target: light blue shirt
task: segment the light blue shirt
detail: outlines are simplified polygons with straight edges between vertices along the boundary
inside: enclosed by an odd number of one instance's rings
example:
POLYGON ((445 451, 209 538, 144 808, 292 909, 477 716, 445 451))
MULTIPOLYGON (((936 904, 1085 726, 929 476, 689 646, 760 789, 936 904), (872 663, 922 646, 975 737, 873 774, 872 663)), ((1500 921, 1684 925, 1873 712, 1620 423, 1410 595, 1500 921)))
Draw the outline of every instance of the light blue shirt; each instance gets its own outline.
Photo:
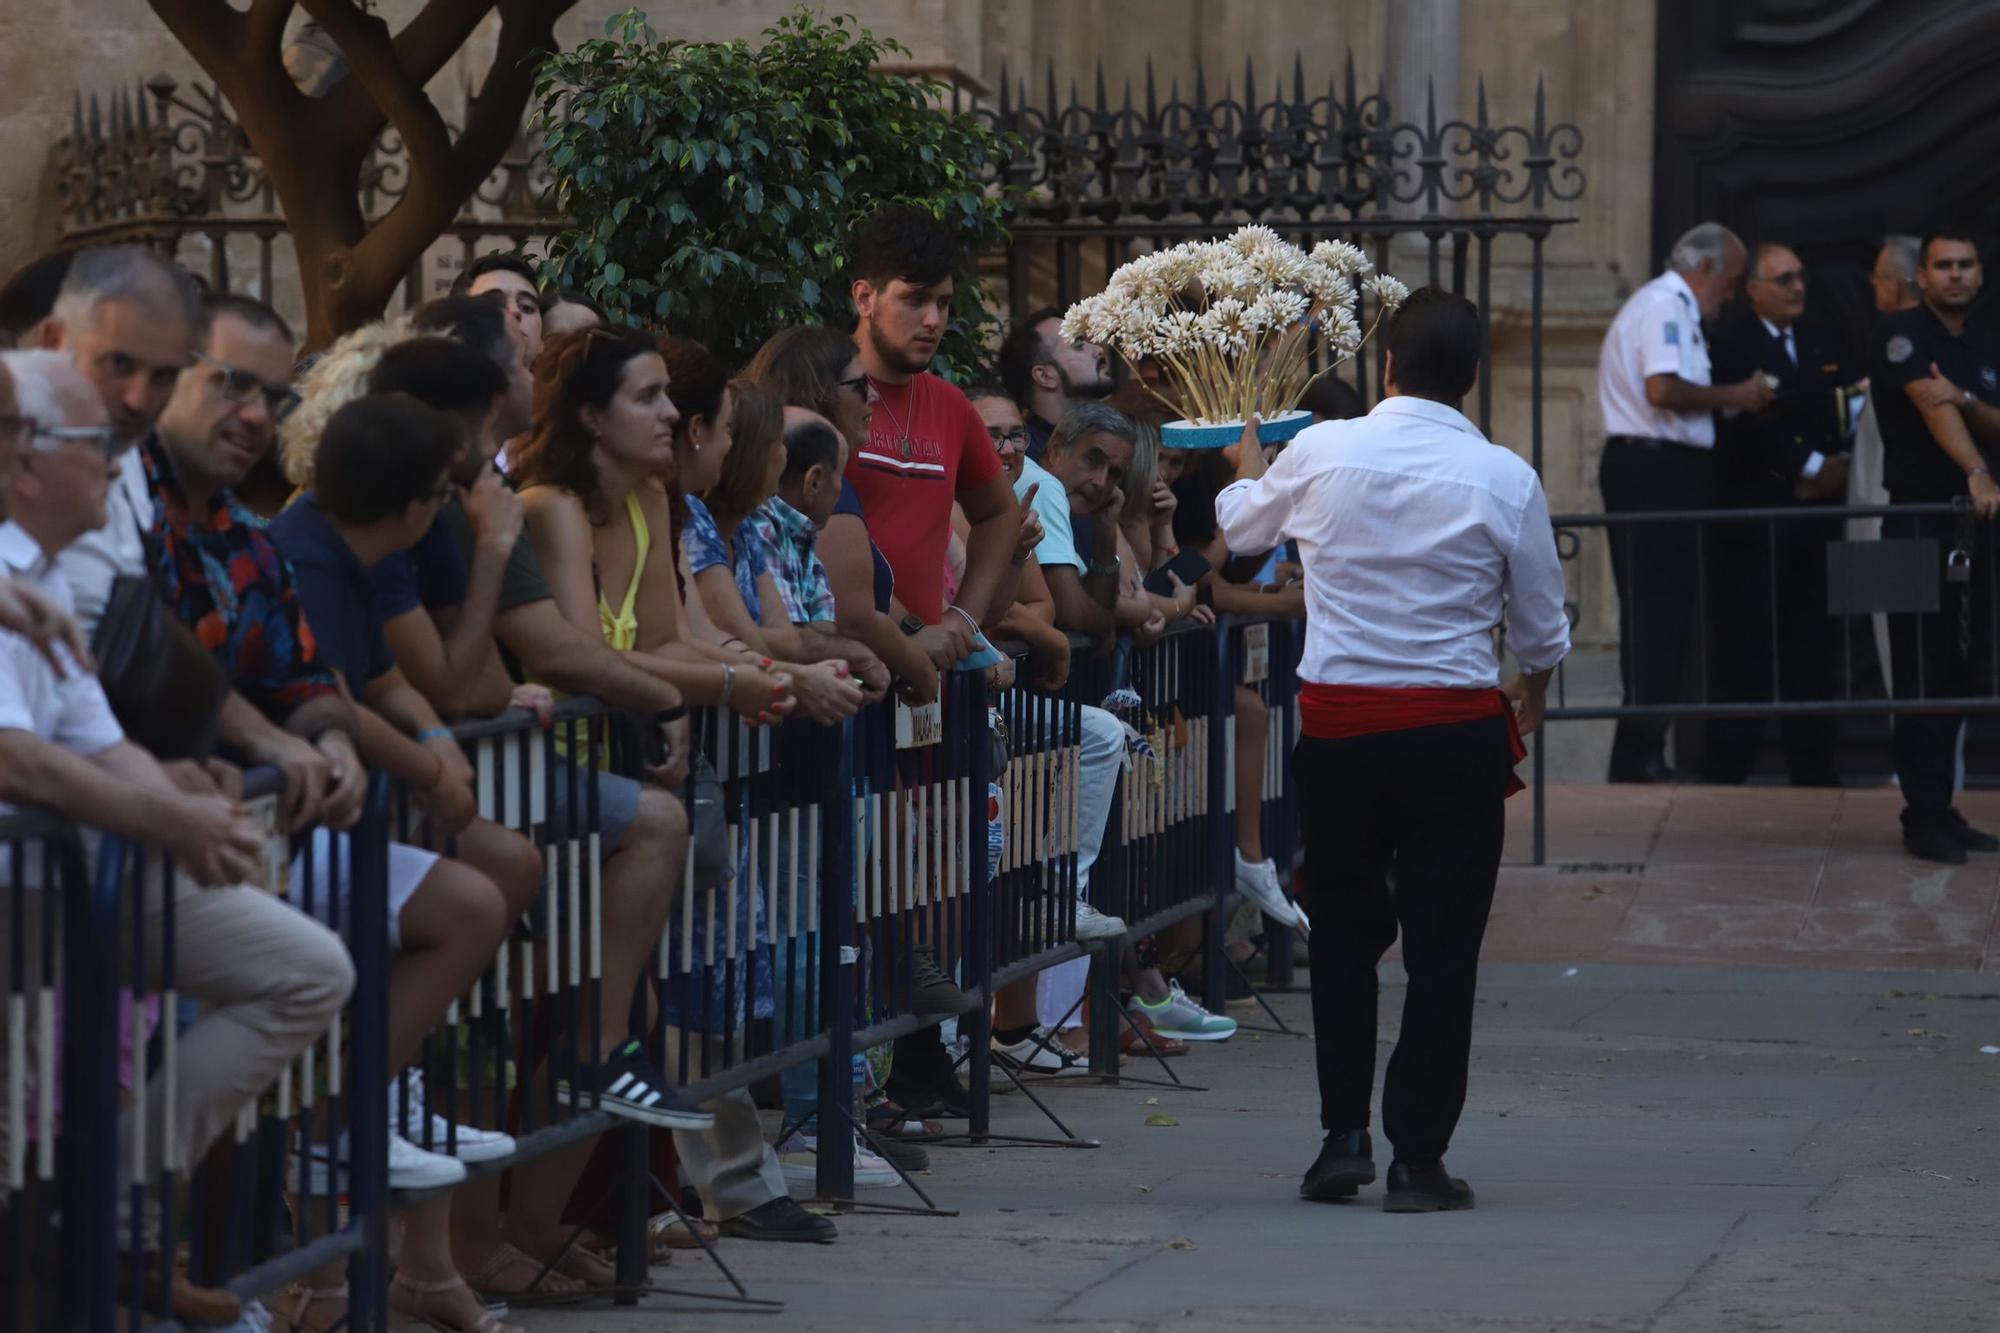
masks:
POLYGON ((1044 568, 1060 565, 1083 569, 1085 564, 1076 549, 1068 493, 1063 483, 1034 461, 1024 457, 1022 473, 1015 485, 1016 499, 1021 499, 1030 487, 1040 483, 1032 504, 1044 527, 1044 534, 1035 551, 1036 558, 1044 568))

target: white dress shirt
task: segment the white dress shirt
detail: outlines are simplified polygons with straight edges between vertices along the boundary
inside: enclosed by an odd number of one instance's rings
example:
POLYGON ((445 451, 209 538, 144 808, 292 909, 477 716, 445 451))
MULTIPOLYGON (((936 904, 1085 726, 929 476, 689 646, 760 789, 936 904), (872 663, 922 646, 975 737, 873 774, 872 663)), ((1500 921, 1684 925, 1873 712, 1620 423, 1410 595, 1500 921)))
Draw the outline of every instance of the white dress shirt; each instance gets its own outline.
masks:
POLYGON ((1233 482, 1216 496, 1216 516, 1231 550, 1265 550, 1288 538, 1296 540, 1305 578, 1308 632, 1298 674, 1306 681, 1328 685, 1477 688, 1497 686, 1500 666, 1493 631, 1505 621, 1509 645, 1524 673, 1551 669, 1565 657, 1570 643, 1562 573, 1542 486, 1532 467, 1508 449, 1492 444, 1461 412, 1432 400, 1400 396, 1383 399, 1365 419, 1319 423, 1302 431, 1261 480, 1233 482))
POLYGON ((1652 405, 1645 396, 1645 380, 1652 375, 1672 374, 1689 383, 1703 386, 1711 384, 1711 362, 1694 293, 1679 273, 1670 270, 1636 290, 1615 316, 1600 349, 1598 384, 1605 434, 1639 436, 1712 449, 1716 440, 1711 411, 1674 411, 1652 405))
MULTIPOLYGON (((0 631, 0 729, 23 731, 86 758, 118 744, 125 737, 96 676, 77 665, 61 646, 54 650, 66 660, 67 672, 60 677, 35 646, 18 634, 0 631)), ((30 535, 11 520, 0 527, 0 572, 29 584, 66 612, 72 607, 69 585, 30 535)), ((0 813, 12 808, 0 804, 0 813)))
POLYGON ((156 511, 139 446, 124 453, 119 473, 109 488, 106 507, 109 517, 105 526, 79 539, 60 554, 57 564, 74 599, 77 620, 88 640, 94 638, 115 578, 147 574, 142 532, 150 531, 156 511))

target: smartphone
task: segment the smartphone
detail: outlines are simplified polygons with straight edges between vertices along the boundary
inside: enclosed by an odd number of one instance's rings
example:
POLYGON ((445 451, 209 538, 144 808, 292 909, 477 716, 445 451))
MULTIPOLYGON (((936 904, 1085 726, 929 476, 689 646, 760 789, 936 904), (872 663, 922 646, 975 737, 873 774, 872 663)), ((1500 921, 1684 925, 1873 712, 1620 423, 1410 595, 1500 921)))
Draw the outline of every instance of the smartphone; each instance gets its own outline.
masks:
POLYGON ((1173 592, 1170 576, 1177 576, 1182 583, 1192 586, 1209 573, 1211 568, 1210 562, 1198 551, 1185 550, 1146 577, 1142 585, 1145 591, 1162 596, 1171 596, 1173 592))

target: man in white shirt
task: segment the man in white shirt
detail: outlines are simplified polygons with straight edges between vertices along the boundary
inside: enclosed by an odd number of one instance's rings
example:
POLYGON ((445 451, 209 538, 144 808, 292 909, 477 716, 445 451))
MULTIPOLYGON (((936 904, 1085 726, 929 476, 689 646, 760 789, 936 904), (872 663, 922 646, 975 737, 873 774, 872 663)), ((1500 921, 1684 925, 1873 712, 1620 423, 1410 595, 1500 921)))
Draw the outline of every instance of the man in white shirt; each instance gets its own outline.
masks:
MULTIPOLYGON (((97 679, 60 648, 63 670, 26 639, 0 635, 0 799, 35 803, 101 830, 172 853, 179 875, 173 910, 173 980, 180 996, 203 1004, 202 1017, 178 1035, 177 1073, 156 1076, 144 1095, 146 1168, 187 1174, 240 1110, 327 1027, 352 990, 354 975, 345 948, 331 931, 247 883, 261 871, 265 843, 257 824, 231 799, 179 790, 150 755, 125 739, 97 679)), ((63 358, 48 352, 4 353, 19 391, 21 415, 30 421, 9 498, 13 520, 0 526, 0 575, 27 580, 65 611, 71 595, 54 559, 71 541, 102 524, 118 439, 93 388, 63 358)), ((174 1313, 225 1323, 241 1314, 234 1296, 175 1283, 174 1313)), ((136 990, 160 985, 166 906, 151 887, 142 937, 150 942, 142 979, 125 977, 136 990)), ((23 890, 28 939, 40 939, 39 921, 54 889, 29 870, 23 890)), ((0 1117, 0 1180, 17 1149, 0 1117)), ((147 1248, 158 1246, 157 1214, 145 1217, 147 1248)), ((0 910, 0 958, 14 916, 0 910)), ((24 956, 31 972, 39 968, 40 950, 28 948, 24 956)), ((121 1179, 130 1184, 131 1160, 121 1156, 121 1179)), ((41 983, 31 976, 23 981, 28 995, 41 983)), ((131 1144, 129 1126, 116 1142, 131 1144)))
POLYGON ((1307 630, 1300 671, 1302 736, 1294 753, 1314 935, 1312 987, 1325 1144, 1300 1188, 1309 1200, 1345 1199, 1376 1178, 1368 1127, 1376 1048, 1377 963, 1400 931, 1409 980, 1400 1035, 1383 1087, 1382 1124, 1394 1150, 1383 1208, 1400 1213, 1471 1208, 1474 1195, 1441 1164, 1465 1097, 1478 955, 1497 876, 1508 795, 1523 733, 1540 724, 1548 678, 1569 648, 1563 578, 1540 480, 1520 457, 1489 442, 1457 409, 1476 376, 1483 338, 1477 310, 1462 298, 1428 287, 1413 294, 1386 327, 1385 399, 1365 418, 1312 425, 1267 469, 1250 429, 1236 448, 1237 479, 1216 496, 1216 516, 1231 549, 1264 550, 1294 539, 1306 580, 1307 630), (1522 675, 1502 693, 1495 631, 1502 629, 1522 675))
MULTIPOLYGON (((1714 500, 1715 411, 1761 412, 1773 398, 1772 388, 1756 374, 1724 387, 1712 385, 1709 352, 1702 327, 1735 291, 1746 265, 1744 244, 1721 224, 1703 223, 1683 235, 1672 248, 1666 272, 1635 291, 1615 317, 1600 351, 1599 394, 1607 439, 1599 474, 1605 509, 1610 514, 1710 508, 1714 500)), ((1620 661, 1625 705, 1655 705, 1684 701, 1696 630, 1700 530, 1691 524, 1645 522, 1607 527, 1620 608, 1620 661)), ((1667 722, 1653 717, 1619 721, 1610 764, 1611 782, 1673 781, 1675 777, 1664 756, 1667 722)))

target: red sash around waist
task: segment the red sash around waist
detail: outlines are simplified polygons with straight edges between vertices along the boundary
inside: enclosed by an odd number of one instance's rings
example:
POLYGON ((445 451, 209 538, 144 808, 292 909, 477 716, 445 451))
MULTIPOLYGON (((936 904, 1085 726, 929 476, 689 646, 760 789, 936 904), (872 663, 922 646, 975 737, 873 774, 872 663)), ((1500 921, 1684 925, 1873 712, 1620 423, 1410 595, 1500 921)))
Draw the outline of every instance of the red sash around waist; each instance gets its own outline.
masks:
MULTIPOLYGON (((1334 740, 1504 716, 1514 763, 1518 764, 1529 753, 1517 725, 1511 703, 1498 688, 1476 689, 1433 687, 1376 687, 1321 684, 1301 681, 1300 706, 1303 735, 1319 739, 1334 740)), ((1510 775, 1506 797, 1526 788, 1517 775, 1510 775)))

